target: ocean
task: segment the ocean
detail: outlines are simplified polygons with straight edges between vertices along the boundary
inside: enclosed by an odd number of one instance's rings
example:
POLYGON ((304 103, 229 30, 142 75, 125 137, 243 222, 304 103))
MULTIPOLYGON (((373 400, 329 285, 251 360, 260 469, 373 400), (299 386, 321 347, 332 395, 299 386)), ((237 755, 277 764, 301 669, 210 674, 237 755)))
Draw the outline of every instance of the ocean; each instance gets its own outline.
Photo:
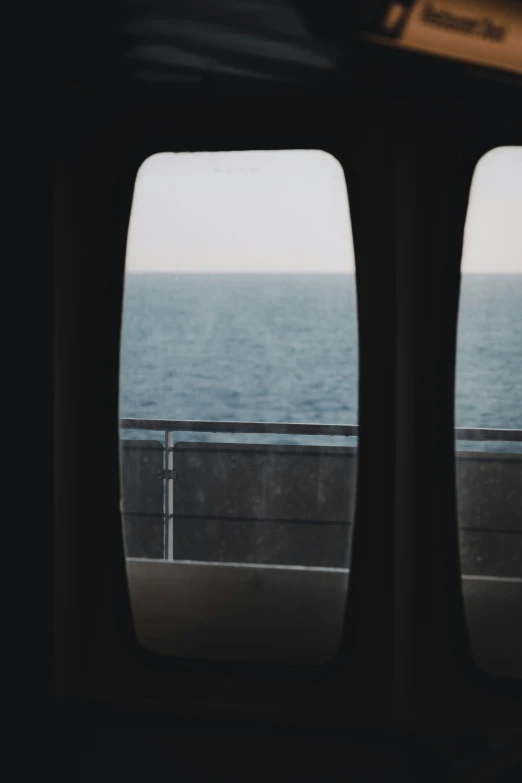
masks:
MULTIPOLYGON (((120 376, 120 414, 121 418, 230 421, 304 422, 330 424, 357 424, 358 407, 357 392, 358 360, 356 299, 354 275, 206 275, 128 274, 125 285, 120 376)), ((522 428, 522 274, 518 275, 463 275, 459 320, 456 396, 456 425, 463 428, 522 428)), ((336 437, 207 435, 183 434, 183 440, 204 440, 351 445, 357 439, 336 437)), ((522 443, 467 444, 458 445, 466 448, 522 452, 522 443)), ((126 430, 121 437, 134 438, 153 434, 126 430)))

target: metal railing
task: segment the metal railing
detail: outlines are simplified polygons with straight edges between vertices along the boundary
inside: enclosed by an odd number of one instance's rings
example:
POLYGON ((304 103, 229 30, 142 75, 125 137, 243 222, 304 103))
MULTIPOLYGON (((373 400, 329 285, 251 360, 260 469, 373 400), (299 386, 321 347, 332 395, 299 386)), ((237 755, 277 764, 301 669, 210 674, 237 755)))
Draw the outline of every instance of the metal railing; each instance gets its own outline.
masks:
MULTIPOLYGON (((358 425, 295 423, 230 421, 176 420, 124 418, 120 420, 120 430, 138 430, 163 433, 165 450, 162 477, 165 481, 164 490, 165 547, 167 560, 173 560, 174 489, 173 475, 174 467, 174 433, 197 432, 208 434, 252 434, 304 436, 330 436, 353 437, 358 435, 359 429, 358 425)), ((457 440, 481 442, 522 442, 522 429, 456 428, 455 435, 457 440)))
MULTIPOLYGON (((120 429, 130 429, 156 431, 161 431, 165 433, 182 432, 221 433, 301 435, 319 435, 352 437, 358 435, 359 425, 292 423, 262 422, 228 421, 212 421, 194 420, 190 421, 153 419, 124 418, 120 420, 120 429)), ((522 442, 522 429, 464 428, 456 428, 455 433, 456 440, 522 442)))
POLYGON ((199 421, 167 420, 157 420, 126 418, 120 420, 120 428, 125 429, 163 432, 165 449, 165 497, 166 545, 167 560, 173 560, 174 487, 172 478, 174 466, 174 432, 199 432, 207 434, 223 433, 230 434, 261 434, 315 436, 321 435, 334 436, 358 436, 358 425, 332 425, 297 423, 199 421))

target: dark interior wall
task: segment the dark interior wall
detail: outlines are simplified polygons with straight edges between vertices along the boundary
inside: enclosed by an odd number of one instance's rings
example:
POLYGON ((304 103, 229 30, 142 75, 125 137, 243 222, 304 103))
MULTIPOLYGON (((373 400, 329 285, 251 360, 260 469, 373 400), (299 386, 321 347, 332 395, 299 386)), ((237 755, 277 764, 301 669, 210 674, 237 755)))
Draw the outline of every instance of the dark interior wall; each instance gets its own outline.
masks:
POLYGON ((1 515, 8 532, 7 583, 10 587, 6 609, 9 613, 9 652, 18 672, 25 672, 16 685, 28 694, 41 687, 46 679, 50 585, 50 519, 52 499, 52 301, 52 128, 48 118, 49 105, 32 89, 20 94, 6 121, 10 132, 5 162, 3 185, 7 208, 5 227, 3 296, 7 314, 8 360, 4 365, 3 378, 8 400, 2 417, 7 473, 5 504, 1 515))

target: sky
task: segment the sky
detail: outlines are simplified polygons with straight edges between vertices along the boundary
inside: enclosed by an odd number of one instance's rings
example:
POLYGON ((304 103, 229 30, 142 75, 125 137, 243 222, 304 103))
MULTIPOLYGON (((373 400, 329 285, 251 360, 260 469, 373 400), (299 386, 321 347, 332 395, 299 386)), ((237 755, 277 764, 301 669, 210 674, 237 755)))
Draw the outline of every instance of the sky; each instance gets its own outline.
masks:
MULTIPOLYGON (((161 153, 151 156, 140 167, 136 182, 127 243, 127 272, 237 272, 350 273, 354 271, 354 258, 346 182, 341 164, 328 153, 318 150, 282 150, 276 151, 161 153)), ((464 272, 497 273, 522 273, 522 146, 493 149, 478 162, 472 184, 465 233, 462 266, 464 272)))

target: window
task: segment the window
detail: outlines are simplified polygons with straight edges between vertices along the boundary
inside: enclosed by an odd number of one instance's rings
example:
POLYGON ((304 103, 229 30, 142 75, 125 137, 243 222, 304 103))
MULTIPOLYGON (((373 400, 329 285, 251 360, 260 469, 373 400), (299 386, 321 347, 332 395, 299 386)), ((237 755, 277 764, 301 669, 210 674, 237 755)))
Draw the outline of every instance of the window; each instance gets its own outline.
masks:
POLYGON ((462 579, 469 635, 474 655, 481 668, 499 676, 522 677, 522 471, 522 146, 491 149, 477 164, 472 183, 464 240, 458 338, 456 389, 456 413, 457 439, 456 470, 462 579))
POLYGON ((137 175, 128 234, 120 374, 122 505, 128 579, 136 633, 144 646, 160 654, 235 660, 319 663, 333 657, 340 640, 348 582, 356 480, 358 352, 353 248, 344 170, 334 156, 319 150, 159 153, 144 161, 137 175))

